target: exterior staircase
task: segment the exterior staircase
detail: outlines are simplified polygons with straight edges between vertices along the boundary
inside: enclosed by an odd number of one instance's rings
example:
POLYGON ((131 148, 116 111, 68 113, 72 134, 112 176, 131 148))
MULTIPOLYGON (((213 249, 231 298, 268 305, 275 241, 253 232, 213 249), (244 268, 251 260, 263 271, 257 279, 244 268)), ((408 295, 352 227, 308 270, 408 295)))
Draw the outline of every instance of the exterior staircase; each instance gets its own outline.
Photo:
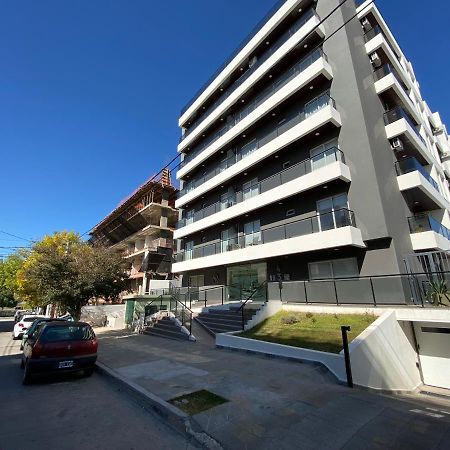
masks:
MULTIPOLYGON (((207 310, 201 312, 195 319, 198 323, 204 327, 210 334, 215 335, 219 333, 223 333, 242 330, 242 311, 239 309, 241 305, 240 303, 237 305, 230 306, 229 309, 217 308, 210 308, 207 310)), ((244 325, 253 318, 259 309, 254 307, 246 307, 244 310, 244 325)))
POLYGON ((189 335, 183 332, 180 326, 176 324, 176 322, 168 317, 164 317, 159 320, 151 327, 147 327, 144 332, 146 334, 161 337, 179 340, 185 340, 189 341, 189 335))

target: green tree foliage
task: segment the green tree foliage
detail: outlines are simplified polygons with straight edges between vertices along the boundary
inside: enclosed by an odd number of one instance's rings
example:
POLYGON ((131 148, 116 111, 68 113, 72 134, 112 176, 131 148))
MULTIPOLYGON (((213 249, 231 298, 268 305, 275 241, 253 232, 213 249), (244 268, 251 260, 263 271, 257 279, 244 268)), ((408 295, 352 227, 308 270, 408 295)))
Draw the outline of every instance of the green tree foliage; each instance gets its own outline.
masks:
POLYGON ((10 256, 5 260, 0 262, 0 306, 3 310, 4 307, 14 307, 17 303, 16 293, 18 288, 17 281, 17 274, 23 263, 23 258, 20 254, 10 256))
POLYGON ((116 299, 119 294, 125 290, 128 277, 122 257, 109 249, 101 247, 93 247, 82 240, 78 234, 70 232, 60 232, 46 237, 41 241, 35 244, 18 274, 20 294, 25 297, 29 305, 44 307, 49 304, 58 306, 61 312, 68 312, 74 317, 79 319, 82 306, 86 305, 90 299, 95 298, 116 299))

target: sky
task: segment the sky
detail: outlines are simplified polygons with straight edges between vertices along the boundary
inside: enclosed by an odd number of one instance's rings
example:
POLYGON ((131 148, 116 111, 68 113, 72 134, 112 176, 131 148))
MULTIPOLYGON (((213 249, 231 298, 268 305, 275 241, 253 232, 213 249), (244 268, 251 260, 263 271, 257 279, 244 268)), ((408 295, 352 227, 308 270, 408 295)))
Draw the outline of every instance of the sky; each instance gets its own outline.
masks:
MULTIPOLYGON (((96 224, 137 187, 174 157, 180 133, 177 126, 180 110, 274 4, 276 0, 192 0, 188 1, 122 0, 2 0, 0 7, 0 255, 8 253, 6 246, 29 245, 26 241, 6 235, 2 231, 33 240, 58 230, 74 230, 83 234, 96 224)), ((377 0, 377 4, 407 57, 412 61, 425 101, 450 124, 450 96, 448 88, 450 29, 446 21, 450 11, 450 2, 429 2, 425 12, 421 3, 409 0, 377 0)))

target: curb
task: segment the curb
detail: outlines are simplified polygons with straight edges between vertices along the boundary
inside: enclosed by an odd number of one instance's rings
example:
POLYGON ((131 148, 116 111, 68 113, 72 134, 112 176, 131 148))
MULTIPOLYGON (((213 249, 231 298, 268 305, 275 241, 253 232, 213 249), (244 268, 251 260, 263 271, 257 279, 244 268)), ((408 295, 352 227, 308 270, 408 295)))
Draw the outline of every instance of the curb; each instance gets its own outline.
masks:
POLYGON ((197 422, 190 416, 166 401, 150 392, 133 382, 123 377, 119 373, 97 360, 96 365, 96 372, 106 377, 116 384, 134 399, 136 403, 163 419, 165 423, 189 439, 195 440, 202 448, 206 448, 212 450, 222 450, 223 448, 219 443, 206 433, 203 430, 197 422))

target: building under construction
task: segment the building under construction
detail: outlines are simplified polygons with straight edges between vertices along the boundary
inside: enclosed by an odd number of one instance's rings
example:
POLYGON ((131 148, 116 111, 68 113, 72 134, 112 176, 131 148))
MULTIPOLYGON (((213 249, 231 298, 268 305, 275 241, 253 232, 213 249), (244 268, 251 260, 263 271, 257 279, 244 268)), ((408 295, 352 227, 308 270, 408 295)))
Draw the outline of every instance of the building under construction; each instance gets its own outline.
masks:
POLYGON ((174 246, 173 233, 178 216, 178 213, 174 206, 177 189, 172 185, 170 171, 165 169, 159 178, 152 177, 118 205, 109 215, 92 229, 90 242, 95 245, 102 245, 114 248, 119 252, 129 261, 130 289, 135 294, 146 294, 151 288, 150 280, 171 280, 171 265, 174 246))

